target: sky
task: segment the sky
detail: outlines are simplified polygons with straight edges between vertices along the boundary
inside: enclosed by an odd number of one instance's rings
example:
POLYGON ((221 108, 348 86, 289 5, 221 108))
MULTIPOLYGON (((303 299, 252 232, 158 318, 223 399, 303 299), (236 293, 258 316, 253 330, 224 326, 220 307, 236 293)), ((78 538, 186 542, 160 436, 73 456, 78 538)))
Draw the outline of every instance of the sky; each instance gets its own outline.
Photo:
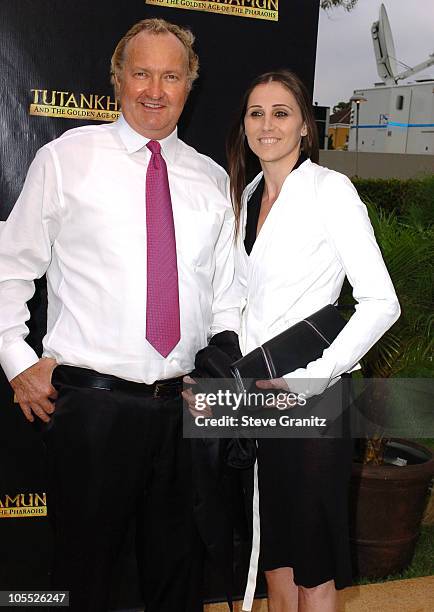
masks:
MULTIPOLYGON (((339 101, 347 101, 352 95, 354 90, 371 87, 380 80, 377 70, 370 29, 373 22, 378 20, 379 10, 382 0, 359 0, 358 5, 350 12, 340 9, 320 12, 314 94, 314 101, 321 105, 331 107, 339 101)), ((434 0, 383 0, 388 14, 395 45, 397 59, 411 67, 427 59, 430 54, 434 53, 434 0)), ((401 83, 423 78, 434 78, 434 65, 401 83)))

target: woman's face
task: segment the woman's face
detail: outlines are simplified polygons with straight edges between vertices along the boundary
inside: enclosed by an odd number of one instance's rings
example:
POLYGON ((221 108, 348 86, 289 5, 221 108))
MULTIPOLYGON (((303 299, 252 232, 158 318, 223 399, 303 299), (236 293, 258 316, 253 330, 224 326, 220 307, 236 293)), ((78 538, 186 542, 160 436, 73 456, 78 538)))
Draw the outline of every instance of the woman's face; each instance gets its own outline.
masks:
POLYGON ((292 161, 298 158, 300 148, 301 138, 307 134, 306 126, 303 120, 300 108, 293 94, 279 82, 272 82, 256 86, 249 97, 244 121, 245 131, 249 146, 262 162, 292 161))

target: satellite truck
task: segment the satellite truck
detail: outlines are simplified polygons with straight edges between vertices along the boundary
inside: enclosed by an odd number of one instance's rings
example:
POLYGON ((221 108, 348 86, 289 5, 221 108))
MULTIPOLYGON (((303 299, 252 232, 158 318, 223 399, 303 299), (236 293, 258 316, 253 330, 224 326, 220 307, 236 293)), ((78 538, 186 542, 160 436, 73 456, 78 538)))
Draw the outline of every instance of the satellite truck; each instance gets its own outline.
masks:
POLYGON ((351 126, 348 147, 348 151, 395 153, 420 154, 434 155, 434 79, 423 79, 407 84, 398 84, 399 81, 410 77, 434 64, 434 52, 426 60, 412 68, 407 66, 403 71, 399 72, 398 64, 403 64, 396 59, 395 48, 391 29, 385 6, 381 3, 379 20, 373 23, 371 31, 378 73, 382 81, 372 88, 355 90, 352 100, 351 126))

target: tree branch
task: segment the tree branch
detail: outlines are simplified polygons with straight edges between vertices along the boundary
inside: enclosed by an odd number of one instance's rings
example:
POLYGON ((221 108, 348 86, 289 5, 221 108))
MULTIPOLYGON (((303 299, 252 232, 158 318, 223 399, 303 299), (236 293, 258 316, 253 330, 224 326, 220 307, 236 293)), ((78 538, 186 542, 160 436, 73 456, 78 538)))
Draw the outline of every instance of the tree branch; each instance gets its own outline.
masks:
POLYGON ((345 10, 350 11, 355 8, 359 0, 321 0, 320 5, 322 9, 328 10, 337 7, 343 7, 345 10))

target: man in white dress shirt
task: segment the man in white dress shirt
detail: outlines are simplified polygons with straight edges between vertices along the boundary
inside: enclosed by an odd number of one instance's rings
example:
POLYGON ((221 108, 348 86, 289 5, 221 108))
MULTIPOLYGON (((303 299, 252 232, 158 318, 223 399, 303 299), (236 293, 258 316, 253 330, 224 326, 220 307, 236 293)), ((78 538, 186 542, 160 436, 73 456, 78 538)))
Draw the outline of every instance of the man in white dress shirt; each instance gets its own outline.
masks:
POLYGON ((50 470, 49 511, 55 527, 55 554, 52 585, 70 589, 71 609, 83 612, 102 612, 108 609, 108 595, 113 566, 130 518, 137 516, 138 555, 147 612, 201 611, 199 544, 192 518, 191 462, 188 441, 182 438, 182 407, 180 392, 182 376, 193 369, 195 353, 206 345, 209 337, 225 330, 238 331, 238 304, 233 290, 232 213, 228 195, 226 172, 177 138, 176 126, 199 67, 190 32, 161 20, 151 19, 135 24, 119 43, 112 59, 112 77, 123 112, 117 123, 73 129, 40 149, 30 167, 22 193, 2 230, 0 244, 0 361, 27 420, 42 420, 50 470), (48 320, 42 359, 26 344, 28 311, 26 303, 34 293, 34 280, 47 272, 48 320), (163 204, 168 225, 160 215, 163 204))

